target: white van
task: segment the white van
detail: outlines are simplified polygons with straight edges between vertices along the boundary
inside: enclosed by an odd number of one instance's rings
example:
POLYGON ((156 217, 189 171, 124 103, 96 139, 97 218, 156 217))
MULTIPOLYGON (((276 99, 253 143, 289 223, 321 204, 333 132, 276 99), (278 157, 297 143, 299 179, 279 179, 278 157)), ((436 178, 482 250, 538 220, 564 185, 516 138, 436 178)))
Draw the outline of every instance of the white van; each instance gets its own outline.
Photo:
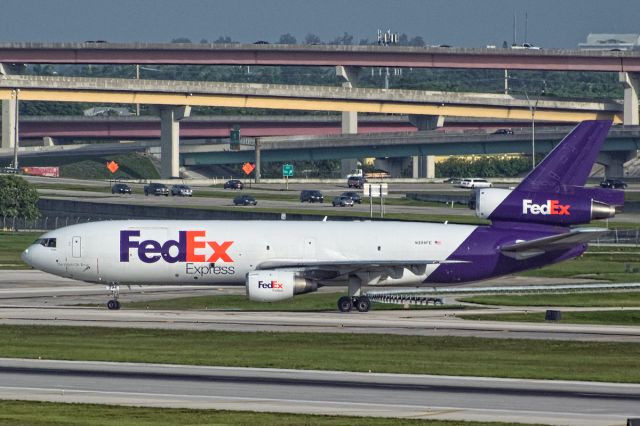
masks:
POLYGON ((460 184, 458 186, 462 188, 488 188, 492 187, 492 183, 486 180, 487 179, 475 178, 466 178, 461 180, 460 184))

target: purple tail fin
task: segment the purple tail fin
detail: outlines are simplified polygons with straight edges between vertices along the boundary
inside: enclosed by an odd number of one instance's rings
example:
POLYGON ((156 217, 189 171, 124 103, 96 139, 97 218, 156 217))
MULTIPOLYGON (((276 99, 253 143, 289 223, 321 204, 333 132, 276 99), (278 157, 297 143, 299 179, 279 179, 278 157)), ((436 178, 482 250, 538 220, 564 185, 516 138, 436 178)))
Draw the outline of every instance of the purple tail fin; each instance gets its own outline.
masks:
POLYGON ((505 189, 480 189, 476 195, 476 214, 481 217, 500 222, 521 222, 560 226, 565 226, 588 223, 591 219, 603 219, 613 217, 616 211, 615 206, 623 206, 625 194, 621 191, 597 188, 585 188, 586 181, 611 125, 611 121, 585 121, 576 126, 512 192, 505 189))
POLYGON ((605 140, 611 126, 611 121, 583 121, 574 128, 545 158, 515 189, 519 191, 552 192, 559 191, 562 186, 584 186, 601 147, 605 140))

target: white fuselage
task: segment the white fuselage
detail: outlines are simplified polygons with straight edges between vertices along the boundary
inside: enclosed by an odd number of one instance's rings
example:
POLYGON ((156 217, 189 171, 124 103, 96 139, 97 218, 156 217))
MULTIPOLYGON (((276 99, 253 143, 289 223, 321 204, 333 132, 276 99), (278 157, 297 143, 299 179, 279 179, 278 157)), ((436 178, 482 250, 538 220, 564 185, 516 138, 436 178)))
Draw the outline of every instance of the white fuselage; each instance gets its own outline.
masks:
MULTIPOLYGON (((81 224, 63 228, 44 234, 39 241, 55 239, 55 243, 31 245, 23 254, 23 259, 33 267, 60 276, 96 283, 144 284, 196 284, 200 285, 221 284, 244 284, 247 273, 279 261, 321 262, 394 261, 408 263, 424 261, 443 261, 457 249, 476 228, 475 226, 398 222, 329 222, 253 221, 212 221, 128 220, 81 224)), ((401 277, 371 284, 420 284, 438 265, 430 263, 424 271, 414 273, 407 271, 401 277)))

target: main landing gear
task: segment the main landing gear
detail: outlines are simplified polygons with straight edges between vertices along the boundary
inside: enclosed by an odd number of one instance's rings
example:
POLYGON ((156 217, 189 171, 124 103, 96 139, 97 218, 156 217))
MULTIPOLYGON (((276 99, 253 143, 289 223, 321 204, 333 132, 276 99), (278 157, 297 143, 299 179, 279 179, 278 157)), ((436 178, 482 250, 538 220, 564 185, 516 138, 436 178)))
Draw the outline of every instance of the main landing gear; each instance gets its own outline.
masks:
POLYGON ((369 298, 365 296, 355 297, 343 296, 338 299, 337 305, 340 312, 348 312, 355 308, 360 312, 368 312, 371 306, 371 302, 369 298))
POLYGON ((118 310, 122 307, 121 306, 120 302, 118 301, 119 295, 119 285, 115 284, 110 284, 107 289, 111 292, 113 299, 108 301, 107 304, 107 308, 110 310, 118 310))
POLYGON ((371 300, 366 296, 361 296, 362 279, 357 276, 353 275, 349 276, 348 285, 348 292, 349 296, 343 296, 338 299, 337 305, 340 312, 348 312, 354 309, 358 310, 360 312, 368 312, 371 307, 371 300))

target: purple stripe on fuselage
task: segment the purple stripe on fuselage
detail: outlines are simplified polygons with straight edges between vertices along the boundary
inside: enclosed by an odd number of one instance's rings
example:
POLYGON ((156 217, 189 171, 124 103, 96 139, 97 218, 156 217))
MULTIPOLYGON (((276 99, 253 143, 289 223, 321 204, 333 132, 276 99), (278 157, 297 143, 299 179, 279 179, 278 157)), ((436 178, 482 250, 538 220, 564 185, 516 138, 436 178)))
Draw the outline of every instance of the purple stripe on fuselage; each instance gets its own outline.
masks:
POLYGON ((455 284, 481 280, 518 272, 528 269, 537 268, 553 263, 573 258, 583 253, 587 249, 587 244, 580 244, 570 249, 552 251, 525 259, 518 260, 502 254, 500 250, 500 246, 516 242, 516 240, 531 240, 564 233, 567 229, 549 227, 545 226, 533 227, 515 223, 511 224, 503 224, 479 227, 446 259, 462 261, 468 263, 452 263, 439 265, 434 272, 427 277, 424 283, 455 284))

